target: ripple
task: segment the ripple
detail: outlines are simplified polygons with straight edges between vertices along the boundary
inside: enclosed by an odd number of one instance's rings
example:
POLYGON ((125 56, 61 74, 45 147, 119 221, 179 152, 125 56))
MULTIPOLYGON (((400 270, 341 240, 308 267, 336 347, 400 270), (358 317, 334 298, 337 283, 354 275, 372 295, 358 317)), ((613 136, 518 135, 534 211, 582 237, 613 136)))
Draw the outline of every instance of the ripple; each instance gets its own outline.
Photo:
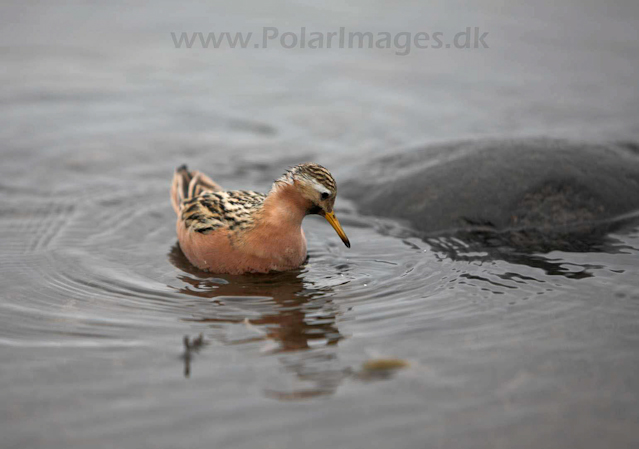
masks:
MULTIPOLYGON (((632 359, 637 341, 639 232, 614 235, 598 251, 579 253, 518 254, 499 248, 471 246, 452 238, 424 241, 411 236, 400 224, 360 216, 349 207, 338 211, 353 245, 347 250, 324 221, 310 218, 304 222, 309 242, 309 261, 294 272, 242 276, 210 275, 190 265, 175 242, 174 220, 164 183, 152 179, 147 185, 101 180, 76 193, 67 187, 56 191, 14 190, 0 213, 0 237, 8 250, 0 254, 0 266, 7 275, 0 307, 0 345, 17 360, 34 353, 30 366, 46 365, 37 357, 97 360, 110 360, 131 389, 140 388, 141 380, 157 376, 165 391, 175 387, 176 377, 184 376, 218 391, 221 385, 255 396, 244 400, 250 410, 258 400, 277 402, 332 400, 412 385, 400 398, 410 402, 414 391, 433 395, 440 407, 491 406, 486 390, 498 391, 499 398, 543 392, 547 382, 567 383, 578 374, 569 362, 597 355, 612 366, 632 359), (411 369, 372 380, 360 374, 360 366, 376 352, 389 359, 411 359, 411 369), (193 351, 181 352, 184 336, 200 335, 205 344, 193 351), (451 391, 466 392, 473 400, 450 399, 451 391), (148 369, 162 359, 162 370, 148 369)), ((236 404, 230 410, 247 410, 236 404)))

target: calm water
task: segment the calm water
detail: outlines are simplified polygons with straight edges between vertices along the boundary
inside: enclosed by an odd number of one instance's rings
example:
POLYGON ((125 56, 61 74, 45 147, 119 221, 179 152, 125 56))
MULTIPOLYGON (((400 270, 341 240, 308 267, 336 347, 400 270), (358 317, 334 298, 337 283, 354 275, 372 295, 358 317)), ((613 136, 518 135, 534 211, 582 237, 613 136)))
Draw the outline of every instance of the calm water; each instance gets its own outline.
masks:
POLYGON ((522 255, 505 260, 450 241, 454 250, 443 253, 418 239, 402 237, 391 223, 357 215, 357 205, 342 198, 337 211, 353 246, 347 250, 326 222, 311 216, 305 221, 310 259, 299 271, 263 276, 209 276, 190 267, 177 247, 168 191, 173 168, 183 162, 206 171, 225 187, 265 189, 286 166, 311 159, 326 165, 341 177, 358 176, 357 160, 423 143, 484 135, 537 135, 626 140, 639 139, 639 52, 637 41, 639 10, 634 2, 574 2, 470 2, 331 4, 319 7, 312 3, 158 3, 141 6, 80 2, 4 2, 2 7, 0 91, 0 288, 0 430, 2 447, 391 448, 631 447, 639 443, 639 229, 625 229, 591 252, 522 255), (454 31, 478 25, 490 32, 487 50, 415 50, 405 57, 384 50, 174 49, 169 32, 260 31, 262 26, 332 30, 342 26, 361 31, 454 31), (410 363, 406 369, 380 373, 361 368, 365 361, 393 357, 410 363), (184 335, 193 349, 185 352, 184 335))

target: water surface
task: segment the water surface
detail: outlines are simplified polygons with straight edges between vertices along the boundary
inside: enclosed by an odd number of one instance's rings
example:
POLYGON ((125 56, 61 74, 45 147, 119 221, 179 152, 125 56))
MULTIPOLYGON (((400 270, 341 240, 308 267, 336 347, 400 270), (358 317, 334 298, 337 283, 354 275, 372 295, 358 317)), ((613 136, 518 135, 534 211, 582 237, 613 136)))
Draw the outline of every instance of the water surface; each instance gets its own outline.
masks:
POLYGON ((314 159, 344 176, 367 176, 356 169, 358 160, 428 142, 486 135, 533 135, 628 140, 639 137, 637 6, 632 2, 535 2, 452 2, 314 6, 309 3, 159 3, 145 5, 21 1, 3 4, 0 81, 0 267, 0 429, 5 447, 229 447, 380 447, 630 447, 638 442, 639 229, 625 228, 588 252, 497 255, 453 240, 429 244, 398 231, 394 223, 358 215, 357 205, 340 198, 337 212, 353 245, 349 251, 321 218, 308 217, 309 261, 297 271, 263 276, 212 276, 190 267, 177 247, 168 191, 173 168, 182 163, 205 170, 225 187, 263 189, 290 164, 314 159), (259 31, 262 26, 371 29, 392 31, 453 30, 484 25, 492 37, 488 51, 423 51, 404 56, 377 50, 308 51, 296 50, 176 50, 169 32, 214 31, 220 28, 259 31), (404 359, 410 366, 393 372, 368 374, 362 364, 380 358, 404 359))

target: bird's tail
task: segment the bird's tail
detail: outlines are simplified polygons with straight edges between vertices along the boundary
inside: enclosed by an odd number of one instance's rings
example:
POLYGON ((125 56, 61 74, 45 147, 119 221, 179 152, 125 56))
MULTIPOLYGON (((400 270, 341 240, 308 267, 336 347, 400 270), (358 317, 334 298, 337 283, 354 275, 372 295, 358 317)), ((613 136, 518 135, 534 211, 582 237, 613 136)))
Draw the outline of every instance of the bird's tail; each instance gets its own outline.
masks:
POLYGON ((213 192, 222 190, 221 187, 207 176, 198 171, 189 171, 186 165, 182 165, 175 170, 171 188, 171 202, 176 215, 181 209, 184 201, 199 195, 204 192, 209 191, 213 192))

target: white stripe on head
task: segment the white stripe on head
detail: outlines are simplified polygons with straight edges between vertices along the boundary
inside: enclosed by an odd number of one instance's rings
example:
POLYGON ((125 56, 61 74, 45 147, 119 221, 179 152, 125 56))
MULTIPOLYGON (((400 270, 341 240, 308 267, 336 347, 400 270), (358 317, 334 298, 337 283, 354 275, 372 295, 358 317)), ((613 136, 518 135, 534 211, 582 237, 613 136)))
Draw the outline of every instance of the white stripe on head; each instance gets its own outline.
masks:
POLYGON ((306 178, 313 187, 321 194, 326 193, 330 195, 330 190, 316 180, 310 177, 306 177, 306 178))

